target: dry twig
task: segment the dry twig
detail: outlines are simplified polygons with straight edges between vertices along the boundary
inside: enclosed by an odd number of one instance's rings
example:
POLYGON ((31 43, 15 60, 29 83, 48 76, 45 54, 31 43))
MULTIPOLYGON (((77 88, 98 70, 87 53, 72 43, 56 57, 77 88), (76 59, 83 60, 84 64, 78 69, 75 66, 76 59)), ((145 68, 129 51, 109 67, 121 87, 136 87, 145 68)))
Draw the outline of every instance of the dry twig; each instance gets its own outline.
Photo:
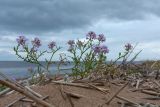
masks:
POLYGON ((112 100, 125 88, 128 84, 128 82, 116 92, 116 93, 105 103, 109 105, 112 100))

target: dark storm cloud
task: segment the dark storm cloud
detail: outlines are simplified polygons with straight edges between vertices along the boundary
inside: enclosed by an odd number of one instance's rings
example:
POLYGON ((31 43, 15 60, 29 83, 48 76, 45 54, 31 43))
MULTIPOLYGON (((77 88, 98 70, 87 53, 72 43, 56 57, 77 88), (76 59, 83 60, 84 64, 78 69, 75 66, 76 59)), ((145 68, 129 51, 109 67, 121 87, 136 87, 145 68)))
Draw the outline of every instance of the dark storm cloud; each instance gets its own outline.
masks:
POLYGON ((53 31, 61 31, 65 29, 69 29, 82 28, 92 24, 102 18, 106 19, 115 20, 121 20, 125 21, 130 20, 135 20, 144 19, 147 14, 153 14, 159 16, 160 14, 158 10, 160 9, 160 0, 0 0, 0 31, 7 31, 27 33, 33 33, 53 31))

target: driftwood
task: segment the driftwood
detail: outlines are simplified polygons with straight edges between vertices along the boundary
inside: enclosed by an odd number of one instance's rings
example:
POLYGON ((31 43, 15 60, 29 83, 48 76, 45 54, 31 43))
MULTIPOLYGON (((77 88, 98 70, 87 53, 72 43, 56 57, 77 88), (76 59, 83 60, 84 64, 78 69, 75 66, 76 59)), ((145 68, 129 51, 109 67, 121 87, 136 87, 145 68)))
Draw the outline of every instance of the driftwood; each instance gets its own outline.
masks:
POLYGON ((153 100, 160 100, 160 97, 147 97, 145 98, 142 99, 153 100))
POLYGON ((141 81, 139 80, 137 80, 136 87, 136 89, 138 89, 141 81))
POLYGON ((87 82, 96 86, 104 86, 104 82, 91 82, 88 80, 89 81, 83 80, 75 80, 71 83, 87 83, 87 82))
POLYGON ((19 101, 25 102, 29 102, 34 103, 34 101, 29 99, 22 99, 19 101))
POLYGON ((23 97, 19 98, 8 105, 4 107, 10 107, 22 99, 26 98, 25 97, 24 95, 23 97))
MULTIPOLYGON (((52 81, 52 83, 64 85, 66 85, 78 87, 90 89, 95 89, 97 88, 86 85, 73 83, 69 83, 57 81, 52 81)), ((108 89, 100 88, 98 89, 105 91, 110 91, 108 89)))
POLYGON ((108 92, 105 92, 110 90, 100 88, 92 84, 88 83, 86 83, 86 84, 95 89, 105 94, 108 94, 108 92), (105 90, 105 91, 104 92, 104 90, 105 90))
POLYGON ((160 93, 159 93, 153 91, 143 90, 140 92, 147 94, 156 96, 160 96, 160 93))
POLYGON ((112 100, 125 88, 128 84, 128 82, 116 92, 116 93, 105 103, 109 105, 112 100))
POLYGON ((134 105, 139 105, 139 104, 129 100, 123 97, 119 97, 121 96, 116 95, 116 99, 117 98, 124 101, 134 105))
POLYGON ((123 102, 119 101, 117 103, 122 105, 119 107, 140 107, 138 106, 133 104, 125 101, 123 99, 123 102))
POLYGON ((104 82, 93 82, 95 83, 91 82, 90 84, 97 86, 104 86, 104 82))
MULTIPOLYGON (((29 99, 23 98, 25 99, 20 99, 20 101, 27 102, 28 102, 34 103, 34 101, 29 99)), ((48 98, 50 96, 46 96, 44 97, 40 98, 43 100, 44 100, 48 98)))
POLYGON ((72 101, 71 96, 66 93, 66 95, 71 105, 71 107, 74 107, 74 103, 72 101))
POLYGON ((71 105, 71 107, 74 107, 74 105, 71 99, 71 94, 70 93, 63 90, 63 88, 62 84, 60 88, 59 89, 62 97, 65 101, 68 97, 69 102, 71 105))
POLYGON ((160 88, 160 84, 156 81, 152 81, 159 87, 157 88, 160 88))
POLYGON ((27 97, 28 97, 38 103, 46 107, 55 107, 55 106, 50 104, 35 96, 26 90, 25 89, 21 89, 21 88, 16 86, 16 85, 4 80, 0 80, 0 84, 2 84, 16 91, 17 91, 22 94, 26 96, 27 97))
MULTIPOLYGON (((45 97, 40 98, 43 100, 44 100, 48 98, 49 98, 49 96, 45 96, 45 97)), ((36 106, 36 102, 35 101, 32 105, 32 106, 36 106)))
POLYGON ((84 96, 71 92, 63 91, 63 92, 71 97, 76 98, 78 99, 83 97, 84 99, 84 96))
POLYGON ((31 89, 30 87, 26 86, 24 87, 30 92, 36 96, 40 98, 43 97, 43 96, 36 92, 31 89))
POLYGON ((8 93, 8 92, 13 91, 9 88, 6 88, 6 89, 0 92, 0 97, 8 93))
POLYGON ((63 91, 63 87, 64 86, 60 85, 59 90, 61 95, 64 100, 66 100, 66 95, 63 91))
POLYGON ((155 90, 155 88, 140 88, 136 89, 131 89, 128 91, 136 92, 136 91, 149 90, 155 90))
POLYGON ((63 86, 60 86, 59 89, 60 92, 62 97, 63 97, 64 100, 66 100, 66 94, 67 94, 71 97, 79 99, 80 98, 84 97, 86 96, 82 96, 82 95, 71 92, 69 92, 65 90, 63 90, 63 86))
POLYGON ((90 87, 82 84, 70 83, 63 82, 57 81, 52 81, 52 83, 63 85, 67 85, 72 86, 85 88, 92 88, 90 87))

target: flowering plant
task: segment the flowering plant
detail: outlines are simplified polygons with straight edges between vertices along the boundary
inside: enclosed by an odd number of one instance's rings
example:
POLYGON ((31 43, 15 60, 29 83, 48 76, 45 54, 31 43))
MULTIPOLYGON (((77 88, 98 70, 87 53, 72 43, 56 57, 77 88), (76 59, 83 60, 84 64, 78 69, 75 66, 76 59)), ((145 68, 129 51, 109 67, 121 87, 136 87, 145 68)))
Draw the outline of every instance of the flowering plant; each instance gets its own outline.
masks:
POLYGON ((126 44, 125 44, 124 48, 124 52, 119 52, 119 55, 116 59, 116 60, 109 62, 111 63, 107 65, 106 68, 107 74, 109 73, 112 78, 114 78, 112 77, 116 74, 114 73, 126 74, 124 75, 128 74, 132 73, 130 74, 134 73, 132 71, 134 70, 129 69, 129 68, 131 64, 135 65, 133 63, 137 57, 141 52, 143 50, 141 50, 134 55, 133 54, 132 58, 130 58, 133 53, 134 49, 136 48, 137 44, 134 46, 132 44, 128 43, 126 44), (122 72, 116 72, 118 71, 124 71, 122 72), (119 61, 120 63, 117 62, 119 61))
POLYGON ((17 56, 24 61, 31 63, 36 64, 38 68, 37 69, 39 75, 40 73, 41 77, 44 73, 50 73, 49 69, 50 65, 54 63, 53 58, 54 54, 59 50, 60 50, 60 46, 59 48, 54 41, 51 41, 48 45, 48 50, 46 50, 40 51, 40 47, 42 46, 42 43, 40 39, 36 37, 37 38, 35 38, 31 41, 31 45, 28 44, 28 39, 24 36, 19 36, 17 39, 17 44, 18 42, 17 46, 14 47, 14 50, 17 56), (46 65, 45 67, 44 64, 41 63, 39 59, 44 55, 49 53, 50 57, 49 59, 45 59, 46 65))
POLYGON ((84 41, 78 40, 69 40, 68 43, 69 47, 68 51, 72 54, 71 55, 70 57, 73 62, 72 75, 76 77, 76 78, 78 77, 83 78, 88 75, 91 71, 91 70, 95 69, 97 65, 101 63, 105 63, 106 59, 106 55, 109 51, 107 46, 101 44, 106 41, 106 39, 103 34, 98 35, 98 38, 94 31, 90 31, 86 36, 86 39, 84 41))

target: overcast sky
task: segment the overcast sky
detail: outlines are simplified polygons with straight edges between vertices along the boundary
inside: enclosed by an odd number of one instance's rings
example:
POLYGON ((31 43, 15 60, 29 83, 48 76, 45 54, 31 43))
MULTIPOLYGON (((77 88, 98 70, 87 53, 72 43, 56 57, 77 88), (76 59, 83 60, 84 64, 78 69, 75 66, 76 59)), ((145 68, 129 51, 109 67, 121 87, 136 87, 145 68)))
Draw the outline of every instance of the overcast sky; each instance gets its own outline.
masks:
MULTIPOLYGON (((143 49, 142 53, 139 55, 138 60, 156 59, 160 59, 160 0, 0 0, 0 61, 9 60, 18 60, 13 51, 13 48, 16 44, 16 38, 21 35, 23 35, 32 40, 34 37, 38 37, 42 39, 43 47, 41 48, 45 48, 47 44, 51 39, 57 42, 57 45, 64 47, 59 53, 66 52, 67 48, 66 42, 70 39, 83 39, 88 31, 94 31, 98 34, 103 33, 106 37, 106 44, 111 52, 107 55, 109 59, 114 59, 122 49, 125 43, 130 43, 134 44, 139 43, 136 49, 136 52, 143 49)), ((57 59, 59 55, 55 55, 55 59, 57 59)))

